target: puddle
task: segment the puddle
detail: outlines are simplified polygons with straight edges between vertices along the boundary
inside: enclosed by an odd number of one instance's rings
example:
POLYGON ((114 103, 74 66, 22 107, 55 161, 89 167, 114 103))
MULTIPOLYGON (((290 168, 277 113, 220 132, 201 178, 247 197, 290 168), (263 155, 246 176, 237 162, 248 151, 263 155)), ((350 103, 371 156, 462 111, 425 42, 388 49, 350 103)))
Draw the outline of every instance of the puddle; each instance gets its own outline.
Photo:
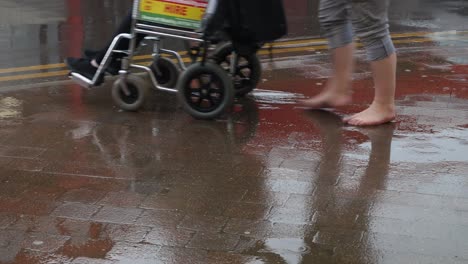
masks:
POLYGON ((301 94, 294 93, 288 92, 268 90, 256 89, 251 94, 251 95, 255 100, 257 103, 262 104, 296 104, 297 99, 302 99, 305 97, 301 94))
POLYGON ((22 114, 21 109, 23 102, 15 98, 11 97, 0 98, 0 119, 4 119, 20 117, 22 114))
POLYGON ((277 261, 281 259, 281 262, 277 263, 296 264, 303 263, 303 256, 310 253, 310 247, 306 245, 303 239, 295 238, 270 238, 262 242, 260 248, 253 249, 256 253, 250 252, 255 255, 262 256, 268 260, 272 260, 273 259, 277 261), (272 254, 275 255, 273 258, 272 254))
MULTIPOLYGON (((392 140, 391 151, 391 162, 409 162, 422 163, 445 162, 467 162, 468 144, 468 130, 464 129, 448 129, 435 134, 429 134, 417 133, 409 135, 403 134, 396 134, 392 140)), ((368 160, 368 155, 354 154, 347 153, 347 156, 354 158, 365 160, 368 160)), ((371 142, 365 142, 359 146, 367 152, 371 150, 371 142)))
POLYGON ((94 129, 96 128, 97 124, 93 122, 79 122, 78 125, 78 127, 70 131, 71 137, 75 140, 77 140, 82 139, 91 135, 92 135, 94 129))

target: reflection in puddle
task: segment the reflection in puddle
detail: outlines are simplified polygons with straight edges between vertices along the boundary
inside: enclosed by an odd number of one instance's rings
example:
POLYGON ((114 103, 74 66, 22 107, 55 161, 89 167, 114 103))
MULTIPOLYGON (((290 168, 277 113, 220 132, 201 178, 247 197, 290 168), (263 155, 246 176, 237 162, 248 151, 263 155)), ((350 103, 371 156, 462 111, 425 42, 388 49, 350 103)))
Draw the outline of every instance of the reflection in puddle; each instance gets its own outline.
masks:
MULTIPOLYGON (((409 135, 397 135, 393 138, 391 153, 391 162, 407 162, 426 163, 451 161, 460 162, 467 162, 466 153, 468 153, 468 130, 464 129, 448 129, 436 134, 429 134, 417 133, 409 135)), ((368 159, 367 155, 353 154, 346 154, 351 157, 361 159, 368 159)), ((371 151, 371 142, 367 142, 360 145, 361 148, 371 151)))
POLYGON ((289 92, 277 91, 269 90, 255 89, 251 94, 254 98, 257 103, 264 104, 295 104, 297 100, 297 99, 301 99, 305 97, 301 94, 293 93, 289 92))
POLYGON ((11 97, 7 97, 0 99, 0 119, 4 119, 20 117, 21 115, 21 110, 22 102, 15 98, 11 97))
POLYGON ((74 129, 71 131, 70 132, 73 139, 76 140, 82 139, 91 135, 92 135, 93 130, 96 126, 96 123, 92 122, 81 122, 77 125, 79 125, 79 127, 74 129))
POLYGON ((447 57, 447 61, 449 61, 456 64, 460 64, 462 65, 464 64, 468 64, 468 58, 464 57, 447 57))
POLYGON ((273 253, 279 255, 284 261, 284 263, 291 264, 301 263, 302 256, 310 252, 309 247, 305 244, 303 239, 291 238, 269 238, 264 243, 264 249, 259 250, 259 253, 273 253))

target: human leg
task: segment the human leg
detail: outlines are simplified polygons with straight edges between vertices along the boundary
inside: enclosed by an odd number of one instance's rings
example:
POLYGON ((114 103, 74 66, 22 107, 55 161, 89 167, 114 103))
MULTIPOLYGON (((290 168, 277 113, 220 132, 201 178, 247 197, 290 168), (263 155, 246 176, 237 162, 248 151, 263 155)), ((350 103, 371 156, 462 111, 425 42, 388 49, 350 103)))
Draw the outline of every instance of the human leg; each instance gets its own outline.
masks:
POLYGON ((388 19, 387 15, 389 0, 352 0, 351 9, 351 15, 355 32, 360 39, 366 49, 367 57, 370 62, 373 75, 375 90, 374 98, 372 103, 367 109, 343 120, 349 124, 360 126, 377 125, 395 120, 395 106, 394 102, 396 85, 396 64, 397 58, 394 46, 389 33, 388 19))
POLYGON ((349 4, 348 0, 321 0, 320 3, 319 17, 322 29, 329 42, 329 48, 331 49, 333 69, 333 76, 329 79, 325 88, 321 93, 314 97, 302 102, 304 106, 311 108, 338 107, 349 103, 351 99, 350 90, 350 83, 354 64, 353 55, 354 48, 352 27, 349 18, 349 4))

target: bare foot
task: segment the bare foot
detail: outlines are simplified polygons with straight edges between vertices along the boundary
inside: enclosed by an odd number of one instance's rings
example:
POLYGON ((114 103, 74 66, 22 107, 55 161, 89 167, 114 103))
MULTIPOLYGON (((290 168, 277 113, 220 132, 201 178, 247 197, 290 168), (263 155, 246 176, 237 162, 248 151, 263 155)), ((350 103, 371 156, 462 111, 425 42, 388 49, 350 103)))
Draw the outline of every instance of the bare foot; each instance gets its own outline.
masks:
POLYGON ((371 126, 378 125, 390 122, 395 119, 395 110, 393 105, 380 105, 373 102, 370 107, 363 111, 350 117, 344 118, 344 122, 350 125, 359 126, 371 126))
POLYGON ((311 99, 300 101, 301 105, 310 109, 333 108, 343 106, 349 104, 351 101, 351 95, 347 93, 340 93, 328 90, 326 90, 311 99))

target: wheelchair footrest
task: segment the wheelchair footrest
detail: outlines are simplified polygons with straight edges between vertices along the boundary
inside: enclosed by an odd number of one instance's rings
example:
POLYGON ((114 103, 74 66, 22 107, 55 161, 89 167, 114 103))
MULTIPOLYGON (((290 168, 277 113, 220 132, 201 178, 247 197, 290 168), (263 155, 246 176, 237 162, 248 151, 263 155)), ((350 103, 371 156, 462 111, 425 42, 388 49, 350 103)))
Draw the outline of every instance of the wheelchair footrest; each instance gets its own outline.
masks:
POLYGON ((71 80, 72 80, 76 83, 85 88, 89 88, 88 89, 94 86, 93 81, 80 74, 75 72, 71 72, 69 76, 71 80))

